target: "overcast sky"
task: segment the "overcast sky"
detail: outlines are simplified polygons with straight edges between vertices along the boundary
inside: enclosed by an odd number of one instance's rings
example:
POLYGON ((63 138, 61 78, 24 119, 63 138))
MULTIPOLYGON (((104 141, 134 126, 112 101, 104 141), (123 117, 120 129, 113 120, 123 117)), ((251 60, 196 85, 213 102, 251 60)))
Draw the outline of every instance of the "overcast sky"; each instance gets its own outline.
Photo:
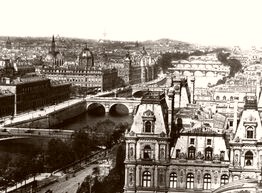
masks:
POLYGON ((90 39, 102 39, 104 31, 106 34, 106 39, 139 41, 144 40, 166 38, 196 43, 214 45, 229 45, 252 46, 250 45, 262 46, 262 0, 0 0, 0 20, 1 22, 0 35, 7 36, 48 36, 57 35, 65 37, 76 37, 90 39))

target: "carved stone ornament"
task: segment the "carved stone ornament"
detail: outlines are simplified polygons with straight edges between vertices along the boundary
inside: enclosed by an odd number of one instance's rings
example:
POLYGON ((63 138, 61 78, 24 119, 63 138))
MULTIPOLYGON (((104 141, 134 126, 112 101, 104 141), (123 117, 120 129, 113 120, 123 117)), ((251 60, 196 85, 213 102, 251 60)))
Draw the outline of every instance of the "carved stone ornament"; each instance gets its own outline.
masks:
POLYGON ((132 131, 130 131, 129 134, 130 136, 134 136, 136 134, 132 131))

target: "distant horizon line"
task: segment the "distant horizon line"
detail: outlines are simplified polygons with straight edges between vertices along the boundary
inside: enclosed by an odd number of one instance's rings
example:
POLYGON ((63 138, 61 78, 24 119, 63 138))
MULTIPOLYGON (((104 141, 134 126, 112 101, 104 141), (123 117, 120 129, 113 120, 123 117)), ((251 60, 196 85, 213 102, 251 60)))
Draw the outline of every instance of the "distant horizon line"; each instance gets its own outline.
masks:
POLYGON ((0 38, 46 38, 44 39, 52 38, 53 36, 56 38, 74 39, 83 40, 102 41, 106 41, 125 42, 154 42, 162 40, 167 40, 174 41, 178 43, 180 43, 192 45, 204 47, 208 47, 225 48, 241 47, 243 46, 237 45, 230 45, 232 46, 224 45, 220 45, 210 44, 208 45, 203 43, 187 42, 189 41, 178 40, 171 38, 165 37, 156 39, 138 40, 120 40, 112 39, 94 38, 85 38, 81 37, 65 36, 61 36, 58 34, 56 35, 54 34, 50 36, 37 36, 31 35, 22 36, 24 35, 19 36, 15 35, 0 35, 0 38))

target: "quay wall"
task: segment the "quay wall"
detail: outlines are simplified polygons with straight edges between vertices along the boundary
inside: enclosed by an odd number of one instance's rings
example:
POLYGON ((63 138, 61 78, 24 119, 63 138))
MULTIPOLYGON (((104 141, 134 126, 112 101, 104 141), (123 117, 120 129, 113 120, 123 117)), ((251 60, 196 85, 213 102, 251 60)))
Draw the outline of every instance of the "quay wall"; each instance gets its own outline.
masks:
POLYGON ((78 116, 83 113, 86 112, 86 101, 81 101, 79 102, 60 109, 58 109, 46 115, 37 117, 35 118, 19 122, 8 125, 7 126, 26 128, 40 128, 44 129, 51 128, 62 123, 66 120, 71 119, 78 116))

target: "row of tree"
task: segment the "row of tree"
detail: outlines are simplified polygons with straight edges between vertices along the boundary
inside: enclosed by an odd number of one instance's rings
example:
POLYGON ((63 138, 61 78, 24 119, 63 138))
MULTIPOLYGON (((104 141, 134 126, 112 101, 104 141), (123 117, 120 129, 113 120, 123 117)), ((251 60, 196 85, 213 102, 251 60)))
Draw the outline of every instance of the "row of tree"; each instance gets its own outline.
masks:
POLYGON ((242 65, 240 61, 236 59, 233 59, 229 58, 230 54, 231 53, 225 52, 226 53, 222 52, 218 52, 217 55, 218 60, 225 65, 229 66, 230 68, 230 72, 228 76, 226 77, 224 77, 217 82, 216 85, 224 84, 228 78, 234 77, 236 73, 241 71, 242 67, 242 65))
POLYGON ((183 52, 167 52, 163 54, 160 55, 162 56, 158 59, 157 63, 158 67, 162 69, 164 73, 167 72, 168 68, 172 67, 171 61, 172 62, 174 60, 185 60, 189 58, 189 56, 200 56, 206 54, 206 52, 201 51, 197 50, 191 53, 183 52))
MULTIPOLYGON (((122 135, 129 125, 127 124, 120 124, 116 125, 112 124, 113 128, 111 132, 107 132, 105 126, 104 136, 103 140, 100 139, 99 143, 96 141, 99 140, 92 135, 91 136, 89 130, 86 128, 75 132, 72 140, 68 141, 64 141, 60 139, 51 139, 48 143, 46 148, 41 147, 32 145, 28 148, 30 151, 26 153, 18 153, 13 156, 9 156, 12 155, 7 153, 3 156, 0 156, 0 176, 3 176, 0 179, 0 185, 6 185, 12 183, 19 182, 29 176, 33 176, 38 173, 56 170, 83 158, 90 155, 94 151, 98 150, 97 145, 103 145, 109 148, 115 144, 120 142, 122 138, 122 135)), ((100 123, 101 128, 104 124, 100 123)), ((100 128, 100 132, 102 129, 100 128)))

